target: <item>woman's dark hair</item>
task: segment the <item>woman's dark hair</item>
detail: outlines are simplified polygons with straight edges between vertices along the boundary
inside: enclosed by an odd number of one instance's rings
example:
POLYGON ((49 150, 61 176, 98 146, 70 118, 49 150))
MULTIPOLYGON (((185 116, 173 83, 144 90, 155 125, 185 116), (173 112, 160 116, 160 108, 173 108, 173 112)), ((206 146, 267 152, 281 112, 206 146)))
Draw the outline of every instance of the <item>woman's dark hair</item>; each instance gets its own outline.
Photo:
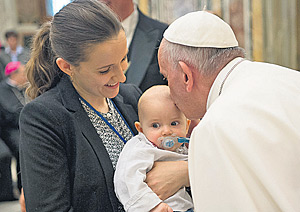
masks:
POLYGON ((118 35, 122 27, 116 15, 106 5, 95 0, 75 0, 64 7, 54 16, 53 20, 42 25, 42 26, 35 36, 33 41, 31 57, 26 66, 27 74, 30 85, 27 91, 28 96, 33 99, 45 92, 55 85, 59 79, 62 73, 56 64, 56 60, 58 57, 62 58, 72 65, 77 66, 82 62, 86 60, 88 56, 88 49, 92 46, 99 43, 104 42, 118 35))

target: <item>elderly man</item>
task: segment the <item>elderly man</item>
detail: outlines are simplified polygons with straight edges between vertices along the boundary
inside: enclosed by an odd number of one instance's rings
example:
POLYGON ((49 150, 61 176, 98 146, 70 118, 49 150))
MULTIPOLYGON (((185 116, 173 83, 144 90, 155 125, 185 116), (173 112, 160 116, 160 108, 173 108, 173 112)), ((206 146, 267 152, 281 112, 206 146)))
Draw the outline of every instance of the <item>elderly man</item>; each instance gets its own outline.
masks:
POLYGON ((196 211, 300 211, 300 155, 300 73, 294 70, 275 65, 265 63, 253 62, 244 59, 244 50, 240 48, 233 32, 229 25, 213 14, 202 11, 187 14, 173 22, 165 32, 163 41, 160 46, 158 56, 161 73, 168 79, 171 95, 177 106, 183 111, 187 118, 194 119, 202 118, 201 122, 194 129, 192 133, 189 152, 189 172, 191 188, 196 211))

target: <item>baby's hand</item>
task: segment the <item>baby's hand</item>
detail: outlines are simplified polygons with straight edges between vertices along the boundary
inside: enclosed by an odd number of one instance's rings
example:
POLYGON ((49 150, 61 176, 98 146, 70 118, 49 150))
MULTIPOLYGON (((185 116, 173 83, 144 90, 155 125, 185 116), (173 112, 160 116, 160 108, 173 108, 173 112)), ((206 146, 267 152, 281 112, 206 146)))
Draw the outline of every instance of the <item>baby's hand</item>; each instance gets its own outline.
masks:
POLYGON ((161 203, 159 204, 154 208, 151 210, 149 211, 152 212, 173 212, 172 208, 167 204, 165 203, 161 203))

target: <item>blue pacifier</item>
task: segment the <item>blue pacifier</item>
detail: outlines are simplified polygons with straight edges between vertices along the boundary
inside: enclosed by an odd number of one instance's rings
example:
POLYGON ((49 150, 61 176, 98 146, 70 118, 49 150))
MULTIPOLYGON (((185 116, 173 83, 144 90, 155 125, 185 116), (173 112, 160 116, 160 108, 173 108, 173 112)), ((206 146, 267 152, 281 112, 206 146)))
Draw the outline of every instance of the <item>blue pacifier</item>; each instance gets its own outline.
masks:
POLYGON ((159 141, 161 141, 160 147, 164 149, 170 149, 177 143, 189 143, 189 138, 187 138, 175 136, 171 135, 173 136, 161 137, 160 136, 159 141))

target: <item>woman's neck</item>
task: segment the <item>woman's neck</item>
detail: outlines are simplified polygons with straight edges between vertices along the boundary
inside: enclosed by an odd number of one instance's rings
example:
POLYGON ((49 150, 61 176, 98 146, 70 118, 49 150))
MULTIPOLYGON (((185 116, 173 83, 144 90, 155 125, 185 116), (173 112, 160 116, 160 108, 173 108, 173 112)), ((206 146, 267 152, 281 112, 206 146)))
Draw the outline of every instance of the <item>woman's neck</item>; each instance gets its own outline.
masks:
POLYGON ((99 105, 94 107, 93 105, 93 107, 98 111, 102 113, 106 113, 109 112, 109 108, 106 97, 104 100, 105 100, 103 104, 99 105))
POLYGON ((92 97, 80 96, 83 98, 96 110, 99 112, 103 113, 107 113, 109 110, 109 108, 107 100, 105 97, 101 98, 97 97, 99 98, 92 97))
POLYGON ((109 111, 109 107, 108 105, 107 98, 105 97, 90 95, 89 93, 85 92, 81 89, 77 87, 75 83, 73 81, 73 85, 74 87, 82 98, 90 104, 93 108, 99 112, 106 113, 109 111))

